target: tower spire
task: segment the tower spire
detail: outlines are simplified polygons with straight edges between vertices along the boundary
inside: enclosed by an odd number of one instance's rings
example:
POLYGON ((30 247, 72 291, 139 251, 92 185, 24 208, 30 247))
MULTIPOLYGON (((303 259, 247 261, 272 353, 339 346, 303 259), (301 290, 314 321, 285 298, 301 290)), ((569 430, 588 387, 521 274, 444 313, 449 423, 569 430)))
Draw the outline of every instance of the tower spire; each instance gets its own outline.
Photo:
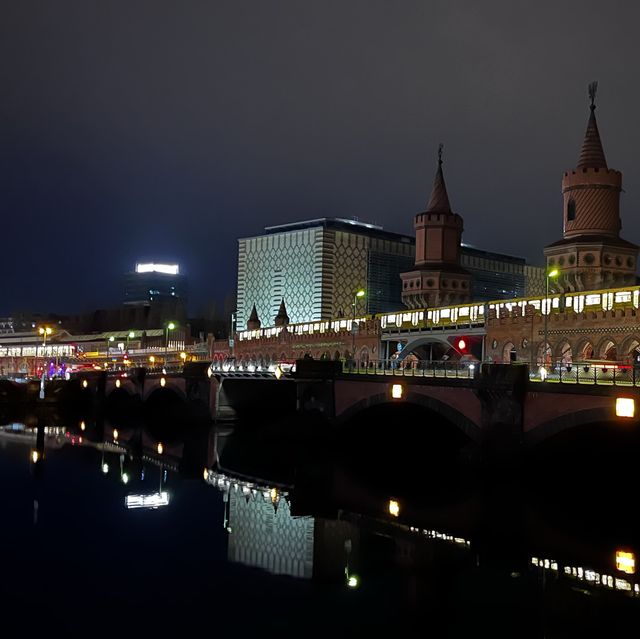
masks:
POLYGON ((598 83, 593 81, 588 87, 588 93, 590 100, 590 116, 578 163, 577 168, 581 169, 588 168, 608 168, 599 133, 595 113, 596 106, 595 101, 598 83))
POLYGON ((443 144, 440 142, 438 149, 438 168, 435 176, 433 188, 427 205, 426 212, 431 213, 452 213, 442 170, 442 160, 443 144))

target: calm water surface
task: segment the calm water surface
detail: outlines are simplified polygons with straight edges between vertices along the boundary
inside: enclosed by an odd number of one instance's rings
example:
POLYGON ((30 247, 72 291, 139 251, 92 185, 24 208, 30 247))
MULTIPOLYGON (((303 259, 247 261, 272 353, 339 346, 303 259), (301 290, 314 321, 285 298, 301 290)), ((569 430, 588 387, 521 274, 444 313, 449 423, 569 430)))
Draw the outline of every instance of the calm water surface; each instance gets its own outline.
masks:
POLYGON ((0 431, 0 537, 3 549, 1 602, 4 624, 30 636, 55 632, 55 636, 128 636, 141 633, 246 636, 256 635, 373 636, 374 631, 415 636, 600 637, 634 637, 640 635, 640 577, 621 571, 634 561, 636 531, 621 512, 624 499, 600 511, 597 500, 547 502, 548 495, 530 499, 528 489, 502 481, 480 487, 472 482, 454 488, 423 468, 410 467, 402 478, 399 467, 374 458, 367 464, 345 461, 326 463, 321 454, 302 463, 291 444, 274 443, 270 435, 219 433, 201 426, 121 427, 90 421, 52 426, 41 418, 39 425, 8 424, 0 431))

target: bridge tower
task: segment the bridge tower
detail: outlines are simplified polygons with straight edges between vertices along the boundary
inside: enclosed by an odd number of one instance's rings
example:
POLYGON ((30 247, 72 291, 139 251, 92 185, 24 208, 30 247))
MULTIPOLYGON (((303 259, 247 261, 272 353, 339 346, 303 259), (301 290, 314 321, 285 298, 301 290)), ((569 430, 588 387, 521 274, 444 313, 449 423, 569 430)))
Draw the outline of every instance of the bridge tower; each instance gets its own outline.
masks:
POLYGON ((557 292, 569 292, 628 286, 635 283, 638 247, 620 237, 621 222, 619 208, 620 193, 622 189, 622 173, 608 167, 601 141, 595 114, 595 100, 597 85, 596 81, 589 85, 590 114, 577 168, 564 173, 562 181, 563 205, 563 239, 544 248, 547 270, 559 270, 559 276, 550 280, 550 285, 557 292))
POLYGON ((442 144, 438 151, 438 166, 431 195, 425 212, 417 214, 414 221, 416 240, 415 265, 413 270, 401 274, 402 284, 402 301, 409 308, 424 308, 465 302, 469 300, 471 285, 471 274, 460 266, 460 245, 463 228, 463 218, 451 210, 442 169, 442 144))
POLYGON ((261 323, 257 313, 255 302, 254 304, 249 318, 247 321, 247 330, 257 330, 261 328, 261 323))

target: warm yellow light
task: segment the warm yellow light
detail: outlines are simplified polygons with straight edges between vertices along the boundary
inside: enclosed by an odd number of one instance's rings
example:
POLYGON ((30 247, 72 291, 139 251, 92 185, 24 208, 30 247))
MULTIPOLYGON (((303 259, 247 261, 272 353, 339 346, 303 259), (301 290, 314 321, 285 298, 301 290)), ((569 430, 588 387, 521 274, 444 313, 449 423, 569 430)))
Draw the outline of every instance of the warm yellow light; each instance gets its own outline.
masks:
POLYGON ((155 363, 155 358, 153 355, 149 357, 149 360, 151 364, 155 363))
POLYGON ((365 292, 364 290, 360 290, 356 292, 356 297, 364 297, 366 293, 365 292))
POLYGON ((207 481, 209 476, 209 472, 207 468, 204 468, 203 473, 203 478, 206 482, 207 481))
POLYGON ((160 441, 157 445, 157 453, 160 455, 164 454, 163 453, 163 446, 161 442, 160 441))
POLYGON ((392 384, 391 392, 392 398, 397 399, 401 399, 403 395, 403 386, 400 384, 394 384, 393 386, 392 384))
POLYGON ((166 380, 163 376, 160 380, 160 383, 161 387, 165 387, 166 383, 166 380))
POLYGON ((621 571, 627 574, 631 574, 635 573, 635 554, 631 552, 624 551, 618 550, 616 553, 616 568, 621 571))
POLYGON ((86 379, 84 381, 83 379, 82 386, 83 388, 87 388, 88 387, 88 383, 86 379))
POLYGON ((283 373, 283 372, 279 365, 277 365, 274 372, 276 379, 278 379, 278 380, 282 377, 283 373))
POLYGON ((117 429, 114 429, 113 432, 113 439, 116 440, 118 439, 119 434, 117 429))
POLYGON ((86 427, 86 425, 84 421, 81 421, 80 425, 80 429, 83 431, 85 431, 86 427))
POLYGON ((116 388, 120 388, 121 384, 121 382, 118 378, 115 383, 116 388))
POLYGON ((621 417, 633 418, 635 413, 635 400, 631 398, 618 397, 620 398, 616 398, 616 416, 621 417))
POLYGON ((559 275, 559 271, 558 269, 554 269, 548 273, 548 277, 555 277, 559 275))
POLYGON ((172 322, 170 322, 167 327, 170 331, 171 330, 175 329, 175 324, 172 322))
POLYGON ((388 507, 389 514, 390 514, 395 517, 398 517, 400 511, 400 507, 398 501, 394 500, 389 500, 388 507))
POLYGON ((108 339, 108 341, 112 342, 116 339, 115 338, 114 336, 110 336, 108 339))
POLYGON ((276 488, 275 487, 271 489, 270 494, 271 501, 274 503, 277 501, 278 497, 278 492, 276 488))
POLYGON ((350 575, 347 580, 347 586, 350 588, 357 588, 359 584, 359 578, 355 575, 350 575))
POLYGON ((34 464, 37 463, 40 457, 40 455, 39 451, 35 450, 32 450, 31 453, 31 459, 34 464))
POLYGON ((186 361, 187 355, 185 352, 181 352, 180 354, 180 358, 184 361, 185 359, 186 361))
POLYGON ((135 335, 133 331, 130 331, 128 335, 129 338, 132 339, 136 336, 135 335))

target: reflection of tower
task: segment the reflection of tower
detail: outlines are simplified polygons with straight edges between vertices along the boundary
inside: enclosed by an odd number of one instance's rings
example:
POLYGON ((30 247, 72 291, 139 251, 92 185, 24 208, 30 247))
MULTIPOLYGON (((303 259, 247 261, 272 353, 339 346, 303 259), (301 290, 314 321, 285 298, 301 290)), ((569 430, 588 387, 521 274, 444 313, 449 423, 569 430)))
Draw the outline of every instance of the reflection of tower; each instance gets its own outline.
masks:
POLYGON ((433 187, 426 211, 415 216, 414 224, 416 236, 415 266, 412 271, 402 273, 402 301, 408 308, 424 308, 465 302, 470 298, 471 276, 460 264, 460 248, 463 225, 462 217, 451 210, 442 169, 442 145, 440 145, 438 156, 438 166, 433 187))
POLYGON ((563 203, 563 239, 545 247, 544 252, 548 271, 559 270, 559 276, 549 283, 551 287, 564 292, 590 290, 626 286, 635 283, 635 276, 638 247, 620 238, 621 223, 619 209, 622 175, 620 171, 608 168, 598 129, 595 113, 595 99, 597 83, 593 83, 588 87, 591 102, 589 119, 577 167, 564 173, 562 181, 563 203))

